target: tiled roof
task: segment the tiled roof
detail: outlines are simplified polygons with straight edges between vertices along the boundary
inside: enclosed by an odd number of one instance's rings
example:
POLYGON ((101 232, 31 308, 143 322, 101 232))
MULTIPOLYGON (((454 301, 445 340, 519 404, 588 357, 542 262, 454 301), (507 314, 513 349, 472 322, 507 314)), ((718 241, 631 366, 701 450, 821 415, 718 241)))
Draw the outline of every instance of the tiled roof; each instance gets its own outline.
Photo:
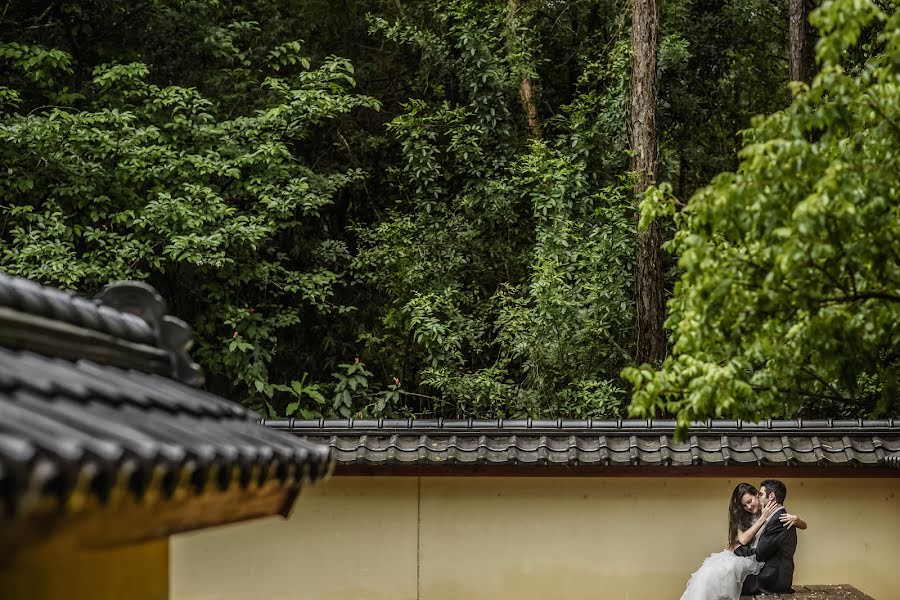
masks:
POLYGON ((202 380, 202 374, 186 354, 191 332, 179 320, 165 316, 164 305, 149 285, 120 285, 107 289, 102 297, 141 315, 71 295, 0 274, 0 424, 0 520, 21 516, 50 499, 63 508, 75 495, 85 495, 102 505, 122 489, 137 501, 148 495, 164 500, 176 493, 200 496, 211 491, 233 488, 256 489, 264 484, 290 490, 306 481, 324 478, 332 465, 328 447, 259 426, 259 415, 239 405, 186 384, 202 380))
POLYGON ((805 467, 900 467, 900 419, 872 421, 802 420, 750 423, 738 421, 710 421, 694 423, 685 440, 675 440, 675 421, 618 420, 614 421, 582 420, 537 421, 529 420, 464 421, 440 420, 292 420, 263 422, 267 427, 288 432, 307 440, 328 444, 338 465, 409 465, 426 466, 449 465, 503 465, 632 467, 636 466, 691 467, 716 466, 805 467))

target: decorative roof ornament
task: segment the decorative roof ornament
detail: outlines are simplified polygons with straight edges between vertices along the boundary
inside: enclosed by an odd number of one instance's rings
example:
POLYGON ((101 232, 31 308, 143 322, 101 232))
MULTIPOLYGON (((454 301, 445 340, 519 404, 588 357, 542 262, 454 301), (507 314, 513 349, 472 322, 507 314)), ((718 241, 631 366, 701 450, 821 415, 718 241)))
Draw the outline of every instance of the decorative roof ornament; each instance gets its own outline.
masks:
POLYGON ((168 352, 170 356, 172 377, 195 387, 203 386, 204 375, 201 367, 191 359, 188 353, 193 344, 193 333, 191 327, 181 319, 167 314, 165 301, 152 286, 142 282, 126 281, 107 285, 95 298, 101 305, 110 307, 125 313, 133 314, 144 320, 155 334, 158 347, 168 352))
POLYGON ((205 379, 202 369, 190 356, 189 351, 193 343, 193 332, 189 325, 177 317, 166 314, 166 303, 153 287, 143 282, 130 281, 114 283, 107 286, 92 300, 75 296, 71 293, 0 273, 0 346, 32 351, 43 355, 71 360, 86 359, 97 363, 164 375, 195 387, 201 387, 205 379))

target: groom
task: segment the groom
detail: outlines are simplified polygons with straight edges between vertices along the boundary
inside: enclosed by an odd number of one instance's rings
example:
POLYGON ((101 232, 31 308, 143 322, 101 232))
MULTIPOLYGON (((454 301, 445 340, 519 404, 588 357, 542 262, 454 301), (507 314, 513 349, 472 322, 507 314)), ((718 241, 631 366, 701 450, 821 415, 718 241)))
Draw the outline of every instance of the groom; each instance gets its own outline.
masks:
POLYGON ((758 575, 750 575, 744 580, 742 595, 750 595, 762 592, 769 593, 791 593, 794 568, 793 558, 797 544, 797 535, 796 528, 788 528, 780 520, 780 516, 786 512, 783 506, 787 491, 784 484, 777 480, 764 480, 759 487, 762 507, 775 502, 779 508, 771 514, 750 545, 743 545, 734 550, 735 554, 741 556, 755 556, 757 560, 766 563, 758 575))

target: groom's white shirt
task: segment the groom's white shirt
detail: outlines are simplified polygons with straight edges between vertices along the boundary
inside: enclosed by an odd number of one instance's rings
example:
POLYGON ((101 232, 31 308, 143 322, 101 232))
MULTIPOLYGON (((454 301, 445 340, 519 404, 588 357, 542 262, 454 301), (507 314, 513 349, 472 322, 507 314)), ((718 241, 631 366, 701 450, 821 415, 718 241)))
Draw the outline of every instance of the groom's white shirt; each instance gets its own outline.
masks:
POLYGON ((759 540, 769 521, 785 507, 781 506, 778 509, 768 516, 766 520, 757 532, 751 545, 752 548, 756 548, 759 540))

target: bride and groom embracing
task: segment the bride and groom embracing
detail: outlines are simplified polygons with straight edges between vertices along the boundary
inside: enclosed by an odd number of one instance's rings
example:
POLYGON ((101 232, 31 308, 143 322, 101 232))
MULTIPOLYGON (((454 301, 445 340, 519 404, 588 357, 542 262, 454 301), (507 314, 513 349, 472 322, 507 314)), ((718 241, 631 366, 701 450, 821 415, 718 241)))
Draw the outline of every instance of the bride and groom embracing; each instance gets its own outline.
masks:
POLYGON ((806 524, 800 517, 788 513, 783 506, 787 491, 785 485, 777 480, 769 479, 761 482, 759 490, 747 482, 738 484, 733 491, 729 506, 729 525, 728 548, 709 556, 691 578, 681 600, 738 600, 740 596, 764 592, 772 593, 791 592, 794 567, 793 557, 797 546, 797 529, 806 529, 806 524))

